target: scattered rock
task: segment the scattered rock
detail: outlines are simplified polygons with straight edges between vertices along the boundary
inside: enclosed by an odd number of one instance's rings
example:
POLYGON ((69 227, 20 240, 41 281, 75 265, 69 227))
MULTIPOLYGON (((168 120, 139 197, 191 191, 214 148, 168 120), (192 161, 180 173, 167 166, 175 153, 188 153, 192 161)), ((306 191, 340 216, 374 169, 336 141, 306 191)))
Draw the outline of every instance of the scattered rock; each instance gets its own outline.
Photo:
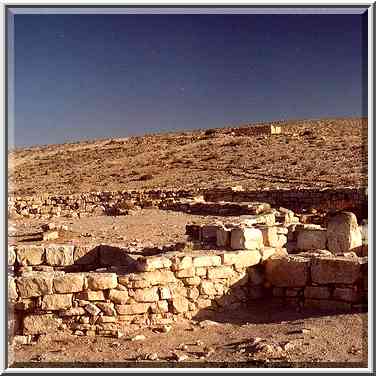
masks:
POLYGON ((131 337, 130 340, 133 341, 141 341, 146 339, 147 338, 143 335, 138 335, 131 337))

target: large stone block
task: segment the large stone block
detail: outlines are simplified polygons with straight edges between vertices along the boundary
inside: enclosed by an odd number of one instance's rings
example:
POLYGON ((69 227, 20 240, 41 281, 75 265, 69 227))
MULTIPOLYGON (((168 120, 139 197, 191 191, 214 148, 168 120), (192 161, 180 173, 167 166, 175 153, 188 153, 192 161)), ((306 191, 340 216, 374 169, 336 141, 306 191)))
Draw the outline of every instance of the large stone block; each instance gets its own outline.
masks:
POLYGON ((216 244, 217 238, 217 229, 220 227, 217 225, 204 225, 202 228, 202 242, 208 244, 216 244))
POLYGON ((158 287, 151 287, 153 288, 144 289, 140 289, 130 290, 130 295, 135 301, 140 302, 155 302, 159 300, 158 287))
POLYGON ((24 317, 23 324, 23 330, 24 334, 44 334, 46 333, 55 334, 59 328, 62 322, 61 319, 52 314, 45 314, 43 315, 29 315, 24 317))
POLYGON ((287 257, 272 257, 265 261, 265 272, 266 280, 270 282, 273 285, 279 287, 302 287, 306 285, 309 278, 310 258, 299 257, 289 256, 287 257))
POLYGON ((175 273, 177 278, 185 278, 194 277, 195 275, 195 268, 193 267, 192 267, 178 271, 175 273))
POLYGON ((48 294, 52 294, 53 275, 46 275, 46 273, 38 273, 36 272, 29 275, 25 276, 18 277, 16 280, 16 284, 19 292, 20 297, 24 298, 35 297, 44 295, 48 294))
POLYGON ((44 256, 45 252, 43 246, 35 245, 29 245, 27 246, 18 246, 16 251, 17 255, 17 260, 19 264, 24 266, 31 265, 39 265, 43 263, 44 261, 44 256))
POLYGON ((201 294, 206 295, 216 295, 216 293, 217 293, 213 282, 205 280, 202 280, 200 286, 200 290, 201 294))
POLYGON ((178 257, 180 256, 176 256, 172 258, 171 257, 172 266, 172 270, 177 271, 179 271, 185 269, 191 268, 193 264, 191 256, 184 256, 178 257))
POLYGON ((297 239, 297 248, 301 250, 326 249, 327 237, 327 231, 324 229, 305 229, 298 231, 297 239))
POLYGON ((228 248, 230 245, 230 241, 231 229, 225 228, 224 226, 220 226, 217 228, 216 237, 216 245, 219 247, 224 248, 228 248))
POLYGON ((88 290, 86 291, 81 292, 77 295, 78 299, 80 299, 86 301, 104 301, 105 299, 104 293, 102 290, 94 291, 88 290))
POLYGON ((10 302, 13 302, 17 300, 18 296, 15 280, 13 277, 9 277, 8 275, 8 298, 10 302))
POLYGON ((333 294, 333 298, 336 299, 343 301, 354 303, 358 302, 360 299, 360 295, 358 291, 354 288, 341 288, 337 287, 336 289, 335 287, 333 294))
POLYGON ((331 284, 335 283, 340 284, 351 284, 358 280, 361 275, 360 270, 360 265, 358 259, 353 258, 339 257, 317 257, 312 260, 311 272, 312 282, 320 284, 331 284))
POLYGON ((362 234, 357 222, 356 216, 352 213, 348 212, 343 212, 334 216, 329 220, 327 229, 328 243, 328 248, 332 253, 337 254, 341 254, 352 250, 362 246, 362 234))
POLYGON ((114 273, 89 273, 87 276, 88 286, 90 289, 95 290, 102 290, 115 288, 117 285, 117 275, 114 273))
POLYGON ((99 309, 101 309, 104 314, 108 316, 116 316, 116 311, 113 303, 97 302, 96 305, 99 309))
POLYGON ((84 282, 84 275, 79 273, 70 273, 62 276, 58 276, 53 279, 53 287, 55 292, 60 293, 68 293, 79 292, 83 290, 84 282))
POLYGON ((263 239, 263 243, 265 246, 276 247, 279 245, 279 239, 277 231, 277 227, 273 226, 258 226, 258 228, 262 233, 263 239))
POLYGON ((200 267, 217 266, 221 265, 221 257, 216 255, 207 255, 205 256, 200 256, 194 257, 193 262, 193 266, 197 268, 200 267))
POLYGON ((42 297, 41 304, 41 309, 44 310, 58 310, 70 308, 72 307, 72 294, 55 294, 51 295, 46 295, 42 297))
POLYGON ((173 298, 172 303, 173 312, 177 314, 182 313, 189 311, 189 300, 182 296, 177 296, 173 298))
POLYGON ((88 245, 79 245, 75 246, 74 251, 74 263, 80 265, 94 265, 98 263, 99 253, 99 246, 90 245, 90 244, 88 245))
POLYGON ((149 257, 143 257, 138 259, 137 262, 136 266, 139 271, 153 271, 158 269, 169 268, 170 268, 172 264, 171 260, 166 257, 162 256, 153 256, 149 257))
POLYGON ((115 305, 116 312, 120 315, 134 315, 146 313, 149 309, 150 305, 149 303, 131 303, 133 304, 121 305, 115 305))
POLYGON ((351 311, 351 304, 347 302, 336 301, 334 300, 312 299, 305 299, 304 304, 304 308, 316 309, 320 311, 331 312, 347 312, 351 311))
POLYGON ((304 290, 304 296, 305 298, 314 299, 330 299, 331 293, 329 288, 325 286, 307 286, 304 290))
POLYGON ((127 291, 120 291, 115 289, 111 289, 109 292, 109 299, 115 303, 120 304, 125 304, 128 300, 129 296, 127 291))
POLYGON ((231 266, 220 266, 222 267, 217 267, 209 268, 208 271, 208 279, 216 279, 231 278, 235 273, 235 272, 231 266))
POLYGON ((74 264, 73 254, 74 250, 74 245, 51 245, 46 246, 45 250, 46 264, 53 266, 65 266, 74 264))
POLYGON ((239 266, 246 267, 252 266, 258 264, 261 260, 261 255, 259 251, 255 250, 242 250, 238 251, 235 251, 227 252, 221 255, 223 265, 235 265, 239 266))
POLYGON ((233 228, 231 232, 231 248, 237 250, 248 249, 252 249, 254 250, 263 248, 263 238, 262 233, 259 229, 246 227, 244 228, 238 227, 240 228, 233 228))

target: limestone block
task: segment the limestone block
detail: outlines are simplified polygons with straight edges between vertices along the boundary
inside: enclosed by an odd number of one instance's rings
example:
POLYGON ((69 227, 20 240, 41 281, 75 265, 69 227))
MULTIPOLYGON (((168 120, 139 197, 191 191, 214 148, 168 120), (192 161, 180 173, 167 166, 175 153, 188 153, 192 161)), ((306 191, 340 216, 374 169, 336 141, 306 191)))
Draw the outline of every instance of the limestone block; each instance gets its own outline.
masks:
POLYGON ((265 272, 266 280, 270 282, 273 285, 279 287, 302 287, 306 285, 309 277, 310 259, 308 258, 293 256, 286 257, 272 257, 265 261, 265 272))
POLYGON ((193 276, 195 277, 184 278, 183 281, 185 285, 190 286, 198 286, 201 282, 201 278, 197 276, 193 276))
POLYGON ((86 313, 85 309, 82 307, 72 307, 74 308, 67 309, 59 312, 59 316, 80 316, 85 315, 86 313))
MULTIPOLYGON (((270 247, 266 247, 265 245, 265 247, 259 250, 259 251, 261 255, 261 261, 259 262, 263 262, 265 261, 274 255, 276 255, 278 249, 280 250, 281 248, 275 249, 277 248, 270 247)), ((287 255, 287 252, 285 252, 285 255, 287 255)))
POLYGON ((200 256, 194 257, 193 262, 193 266, 197 268, 200 267, 217 266, 221 265, 221 257, 216 255, 207 255, 205 256, 200 256))
POLYGON ((18 295, 16 287, 15 279, 13 277, 9 277, 8 275, 8 299, 12 302, 16 301, 18 297, 18 295))
POLYGON ((217 225, 203 225, 202 228, 202 242, 206 244, 216 244, 217 238, 217 230, 219 226, 217 225))
POLYGON ((213 300, 202 298, 198 298, 196 304, 198 309, 204 309, 211 308, 213 302, 211 301, 213 300))
POLYGON ((55 334, 59 328, 62 322, 61 319, 52 314, 44 314, 42 315, 29 315, 24 317, 23 324, 23 330, 24 334, 43 334, 48 333, 55 334))
POLYGON ((159 292, 161 299, 170 299, 171 297, 171 292, 169 288, 167 287, 160 287, 159 290, 159 292))
POLYGON ((187 297, 187 291, 190 290, 184 287, 178 286, 174 285, 176 286, 171 286, 170 289, 172 298, 179 297, 177 296, 182 296, 187 297))
POLYGON ((246 271, 242 272, 234 273, 232 277, 228 279, 230 287, 235 285, 240 286, 241 286, 245 285, 248 281, 248 275, 246 271))
POLYGON ((169 309, 168 302, 165 300, 161 300, 156 303, 158 312, 165 313, 169 311, 169 309))
POLYGON ((10 266, 15 264, 17 256, 16 255, 16 251, 14 246, 8 246, 8 265, 10 266))
POLYGON ((79 292, 83 290, 84 282, 84 275, 80 273, 70 273, 62 276, 58 276, 53 279, 53 285, 54 291, 58 293, 62 293, 79 292))
POLYGON ((19 292, 19 296, 23 298, 35 297, 44 295, 48 294, 52 294, 52 285, 53 277, 44 273, 35 272, 30 275, 18 277, 16 280, 16 284, 19 292))
POLYGON ((242 250, 238 251, 235 251, 227 252, 221 255, 223 265, 237 265, 243 267, 247 267, 252 266, 258 264, 261 260, 261 255, 259 251, 255 250, 248 251, 246 250, 242 250))
POLYGON ((99 323, 115 323, 116 321, 116 317, 112 316, 99 316, 96 322, 99 323))
POLYGON ((171 260, 165 257, 161 256, 152 256, 148 257, 143 257, 138 259, 136 265, 137 269, 140 271, 153 271, 158 269, 169 268, 170 268, 172 264, 171 260))
POLYGON ((203 277, 207 275, 207 268, 205 267, 197 267, 196 266, 195 271, 196 276, 200 276, 203 277))
POLYGON ((337 283, 350 284, 354 283, 361 276, 360 269, 360 265, 358 259, 349 258, 343 257, 317 257, 312 260, 311 273, 311 278, 314 283, 323 284, 337 283))
POLYGON ((54 294, 50 295, 46 295, 42 297, 41 304, 41 309, 44 310, 56 310, 67 309, 72 307, 72 294, 54 294))
POLYGON ((51 245, 46 246, 45 250, 46 264, 54 266, 62 266, 73 265, 74 263, 73 255, 74 247, 73 245, 51 245))
POLYGON ((175 273, 175 274, 177 278, 183 278, 194 277, 195 275, 195 269, 194 267, 190 267, 190 268, 180 270, 176 272, 175 273))
POLYGON ((173 312, 177 314, 182 313, 189 311, 189 302, 185 297, 181 296, 175 296, 172 301, 172 306, 173 312))
POLYGON ((36 307, 36 299, 30 298, 25 298, 20 300, 15 303, 14 308, 17 310, 25 311, 30 310, 34 310, 36 307))
POLYGON ((132 303, 134 304, 120 305, 115 305, 116 312, 120 315, 131 315, 142 314, 147 312, 151 304, 147 303, 132 303))
POLYGON ((185 234, 189 236, 194 240, 199 241, 201 241, 202 236, 201 235, 202 230, 202 226, 197 224, 187 224, 186 227, 186 232, 185 234))
POLYGON ((44 261, 44 256, 45 252, 43 246, 35 245, 29 245, 27 246, 17 246, 16 252, 17 256, 17 260, 19 264, 24 266, 31 265, 39 265, 43 263, 44 261))
POLYGON ((195 301, 198 299, 199 295, 200 295, 199 290, 197 287, 193 287, 193 288, 188 289, 187 293, 187 297, 192 300, 195 301))
POLYGON ((87 277, 88 285, 89 288, 93 290, 102 290, 115 288, 117 285, 117 275, 114 273, 89 273, 87 277))
POLYGON ((97 316, 101 311, 95 304, 89 303, 84 307, 85 311, 89 313, 89 314, 93 316, 97 316))
POLYGON ((325 286, 307 286, 304 290, 304 296, 305 298, 314 299, 330 299, 331 293, 329 288, 325 286))
POLYGON ((109 289, 109 299, 115 303, 120 304, 125 304, 127 301, 129 296, 128 295, 128 291, 120 291, 115 289, 111 289, 110 291, 109 289))
POLYGON ((265 246, 276 247, 279 245, 279 240, 277 231, 277 227, 273 226, 259 226, 257 227, 262 233, 263 239, 263 243, 265 246))
POLYGON ((214 286, 214 283, 210 281, 204 280, 202 280, 200 286, 200 293, 204 295, 216 295, 217 292, 214 286))
POLYGON ((337 254, 341 254, 357 248, 362 246, 362 234, 357 222, 356 216, 350 212, 343 212, 336 215, 329 220, 327 228, 328 248, 332 253, 337 254))
POLYGON ((135 301, 138 302, 155 302, 159 300, 158 287, 151 287, 153 288, 144 289, 140 289, 130 290, 130 294, 135 301))
POLYGON ((98 263, 99 253, 99 247, 97 246, 92 245, 88 244, 90 245, 76 245, 74 249, 74 263, 80 265, 94 265, 98 263))
POLYGON ((116 316, 116 311, 113 303, 97 302, 96 305, 105 315, 110 316, 116 316))
POLYGON ((301 250, 326 249, 327 237, 327 231, 324 229, 307 229, 298 231, 297 240, 297 249, 301 250))
POLYGON ((263 248, 263 238, 262 233, 259 229, 246 227, 244 228, 238 227, 240 228, 233 228, 231 232, 231 248, 236 250, 239 249, 252 249, 254 250, 263 248))
POLYGON ((359 301, 360 299, 360 295, 358 291, 353 288, 342 288, 336 287, 334 290, 333 295, 333 299, 336 299, 348 302, 355 303, 359 301))
POLYGON ((235 275, 235 272, 231 266, 220 266, 222 267, 217 267, 209 268, 208 271, 208 279, 213 279, 230 278, 235 275))
POLYGON ((184 269, 188 269, 192 267, 193 265, 191 256, 182 256, 184 257, 175 256, 175 257, 171 259, 172 265, 172 270, 177 271, 179 271, 184 269))
POLYGON ((59 232, 55 230, 50 230, 52 231, 47 231, 43 233, 43 241, 50 241, 55 240, 59 238, 59 232))
POLYGON ((231 229, 225 228, 224 226, 220 226, 217 228, 216 237, 216 244, 218 247, 227 248, 230 246, 230 241, 231 229))
POLYGON ((77 296, 78 298, 86 301, 104 301, 105 299, 104 292, 100 290, 98 291, 94 291, 88 290, 86 291, 80 292, 77 296))
POLYGON ((287 236, 282 234, 280 234, 279 233, 278 238, 277 248, 281 248, 285 246, 287 243, 287 236))

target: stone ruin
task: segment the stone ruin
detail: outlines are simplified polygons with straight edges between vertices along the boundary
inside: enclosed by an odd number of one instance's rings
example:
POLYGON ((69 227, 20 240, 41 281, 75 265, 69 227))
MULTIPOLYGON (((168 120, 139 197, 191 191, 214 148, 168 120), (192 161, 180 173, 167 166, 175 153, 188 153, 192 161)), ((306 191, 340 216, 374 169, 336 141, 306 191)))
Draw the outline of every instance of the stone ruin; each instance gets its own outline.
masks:
MULTIPOLYGON (((125 326, 132 322, 147 325, 165 325, 181 319, 197 319, 212 311, 235 310, 265 299, 274 299, 282 305, 292 305, 298 310, 313 309, 336 312, 349 312, 367 309, 368 285, 368 248, 367 241, 354 213, 342 210, 329 216, 321 215, 317 212, 304 214, 280 207, 276 210, 270 203, 245 201, 243 197, 255 195, 237 188, 205 192, 203 197, 184 198, 153 193, 161 209, 171 209, 195 212, 196 204, 203 212, 224 215, 223 221, 205 225, 194 223, 186 224, 187 242, 151 249, 141 249, 135 253, 126 248, 104 244, 87 244, 83 245, 61 244, 17 245, 8 247, 8 266, 9 334, 21 343, 30 343, 36 335, 53 333, 59 330, 79 335, 121 336, 125 326), (304 215, 313 217, 317 223, 302 223, 304 215), (225 215, 234 214, 238 219, 225 220, 225 215)), ((359 209, 360 214, 365 204, 357 200, 363 193, 358 190, 338 191, 332 203, 337 207, 359 209)), ((320 201, 322 206, 328 202, 320 200, 320 192, 305 204, 312 208, 312 200, 320 201)), ((33 209, 42 216, 46 200, 33 209)), ((67 205, 67 201, 57 201, 57 205, 67 205)), ((292 203, 297 198, 287 195, 292 203)), ((13 199, 12 204, 21 200, 13 199)))

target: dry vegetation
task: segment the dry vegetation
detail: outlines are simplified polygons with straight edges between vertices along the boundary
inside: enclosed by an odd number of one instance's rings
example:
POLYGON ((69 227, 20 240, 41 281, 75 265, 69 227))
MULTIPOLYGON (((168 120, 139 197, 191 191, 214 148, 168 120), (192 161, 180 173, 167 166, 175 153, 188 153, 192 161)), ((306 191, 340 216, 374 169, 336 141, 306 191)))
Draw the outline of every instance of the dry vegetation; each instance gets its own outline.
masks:
POLYGON ((229 128, 221 128, 211 131, 200 130, 178 133, 170 133, 124 138, 90 141, 67 144, 35 147, 16 150, 9 153, 9 194, 32 195, 42 192, 49 193, 72 193, 90 191, 117 190, 149 188, 192 188, 239 184, 249 188, 317 186, 357 186, 367 184, 367 121, 359 119, 330 119, 319 120, 294 121, 282 123, 283 135, 234 136, 229 128))

